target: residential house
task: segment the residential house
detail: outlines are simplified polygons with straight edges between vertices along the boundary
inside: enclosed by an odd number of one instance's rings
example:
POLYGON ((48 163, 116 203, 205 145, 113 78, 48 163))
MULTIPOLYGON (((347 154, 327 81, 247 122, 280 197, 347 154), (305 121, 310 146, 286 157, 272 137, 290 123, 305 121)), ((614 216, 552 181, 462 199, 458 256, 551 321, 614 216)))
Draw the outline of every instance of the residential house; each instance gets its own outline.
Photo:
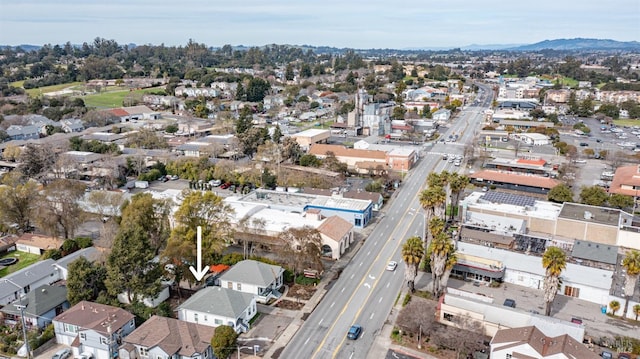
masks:
POLYGON ((6 276, 0 279, 0 305, 5 305, 18 299, 32 290, 43 285, 49 285, 59 280, 59 273, 54 266, 55 261, 52 259, 47 259, 33 264, 6 276))
POLYGON ((1 308, 0 310, 4 315, 5 323, 14 324, 19 323, 22 313, 18 306, 24 306, 24 318, 28 326, 36 326, 42 329, 52 323, 53 318, 61 313, 70 307, 67 297, 67 287, 59 286, 42 285, 28 293, 22 298, 1 308))
POLYGON ((133 359, 144 358, 163 359, 167 358, 176 359, 200 359, 215 358, 210 343, 216 329, 203 325, 190 323, 179 320, 154 315, 123 339, 123 343, 118 352, 118 356, 123 359, 133 359))
MULTIPOLYGON (((352 224, 338 216, 331 216, 322 222, 322 224, 317 228, 322 238, 323 246, 322 245, 323 254, 330 257, 335 260, 339 259, 341 257, 354 241, 353 226, 352 224)), ((320 211, 317 211, 317 215, 320 216, 320 211)))
POLYGON ((90 262, 93 262, 100 258, 102 254, 96 247, 87 247, 89 248, 84 248, 72 253, 65 256, 57 260, 53 265, 57 268, 60 275, 60 280, 67 280, 68 276, 68 268, 70 264, 79 258, 82 257, 86 259, 90 262))
POLYGON ((134 315, 123 309, 107 305, 85 301, 81 301, 63 313, 53 318, 54 330, 56 337, 56 343, 71 346, 74 357, 78 357, 81 353, 92 353, 95 359, 109 359, 116 351, 123 338, 132 332, 135 328, 135 319, 134 315))
POLYGON ((81 119, 65 119, 60 121, 60 123, 64 132, 69 133, 77 133, 82 132, 85 128, 83 123, 81 119))
POLYGON ((40 129, 36 126, 30 126, 10 125, 6 130, 9 140, 25 140, 36 139, 40 138, 40 129))
POLYGON ((601 357, 598 354, 590 350, 582 342, 578 341, 566 334, 554 336, 549 336, 535 326, 522 327, 499 330, 492 339, 490 345, 490 358, 504 358, 561 359, 597 359, 601 357))
POLYGON ((17 251, 40 255, 44 254, 48 250, 56 249, 60 249, 64 241, 53 237, 37 235, 37 234, 26 233, 20 236, 16 242, 16 249, 17 251))
MULTIPOLYGON (((210 327, 217 327, 221 325, 227 325, 231 327, 238 333, 246 333, 250 328, 250 321, 257 313, 256 295, 251 293, 240 291, 225 287, 220 287, 212 286, 201 289, 178 307, 178 319, 186 322, 198 324, 210 327)), ((239 286, 241 285, 238 281, 235 285, 239 286)))
POLYGON ((252 260, 245 260, 238 263, 220 276, 220 281, 221 287, 255 295, 258 302, 264 303, 268 302, 271 298, 278 298, 281 294, 277 291, 282 287, 284 270, 282 267, 252 260))

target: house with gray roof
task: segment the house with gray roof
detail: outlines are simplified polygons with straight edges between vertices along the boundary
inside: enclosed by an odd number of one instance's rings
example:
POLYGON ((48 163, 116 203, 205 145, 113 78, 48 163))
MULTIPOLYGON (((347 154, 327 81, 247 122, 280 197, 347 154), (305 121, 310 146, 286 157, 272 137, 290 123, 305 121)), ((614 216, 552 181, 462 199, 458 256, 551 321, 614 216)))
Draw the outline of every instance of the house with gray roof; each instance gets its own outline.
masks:
POLYGON ((66 297, 67 291, 66 287, 58 286, 43 285, 29 292, 23 298, 0 309, 4 315, 5 323, 12 324, 17 324, 21 319, 21 312, 17 305, 25 306, 24 313, 25 322, 30 326, 36 326, 39 328, 44 328, 51 323, 54 317, 70 307, 66 297))
POLYGON ((55 262, 53 259, 46 259, 46 260, 38 262, 20 270, 10 274, 0 279, 0 305, 6 305, 18 299, 32 290, 46 284, 52 284, 60 279, 58 270, 53 266, 55 262))
POLYGON ((133 359, 146 357, 151 358, 196 359, 214 358, 210 342, 214 334, 214 328, 199 324, 190 323, 179 320, 154 315, 137 328, 129 335, 124 338, 124 344, 119 348, 118 356, 123 359, 133 359))
POLYGON ((12 125, 7 128, 6 132, 10 140, 21 140, 38 139, 40 136, 40 129, 36 126, 28 126, 12 125))
POLYGON ((60 121, 60 123, 64 132, 69 133, 77 133, 82 132, 85 128, 83 123, 81 119, 65 119, 60 121))
POLYGON ((220 279, 221 287, 255 295, 258 302, 264 303, 268 302, 270 298, 279 298, 281 294, 278 290, 283 284, 283 278, 284 270, 281 266, 267 264, 253 260, 246 260, 239 262, 221 276, 220 279))
POLYGON ((97 248, 93 247, 87 247, 89 248, 84 248, 72 253, 65 256, 55 262, 54 265, 59 271, 61 280, 67 280, 68 274, 68 270, 69 264, 81 257, 83 257, 90 262, 93 262, 101 257, 101 252, 97 248))
POLYGON ((225 287, 207 287, 200 290, 190 298, 178 307, 178 318, 183 321, 212 327, 216 327, 222 325, 227 325, 233 328, 236 332, 240 333, 247 332, 250 326, 249 321, 257 314, 256 295, 235 290, 225 287))

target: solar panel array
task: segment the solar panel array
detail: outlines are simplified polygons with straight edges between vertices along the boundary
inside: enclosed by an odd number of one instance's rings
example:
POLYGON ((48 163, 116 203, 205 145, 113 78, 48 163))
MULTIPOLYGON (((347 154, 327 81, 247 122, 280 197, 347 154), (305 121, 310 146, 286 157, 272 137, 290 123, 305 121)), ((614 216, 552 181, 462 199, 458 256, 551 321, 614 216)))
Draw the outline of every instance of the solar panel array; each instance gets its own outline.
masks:
POLYGON ((481 199, 485 200, 492 203, 496 203, 513 205, 525 207, 533 207, 535 203, 536 199, 532 197, 502 192, 490 191, 482 195, 481 199))

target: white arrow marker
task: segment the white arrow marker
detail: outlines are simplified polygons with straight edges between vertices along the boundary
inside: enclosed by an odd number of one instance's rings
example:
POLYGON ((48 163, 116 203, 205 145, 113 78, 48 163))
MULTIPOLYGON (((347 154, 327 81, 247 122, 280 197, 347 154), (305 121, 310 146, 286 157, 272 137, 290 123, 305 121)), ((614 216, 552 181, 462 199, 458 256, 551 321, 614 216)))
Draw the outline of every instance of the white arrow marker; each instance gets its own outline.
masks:
POLYGON ((192 266, 188 267, 192 273, 197 281, 201 281, 205 274, 208 272, 209 268, 208 266, 202 267, 202 231, 200 226, 198 226, 197 229, 197 269, 192 266))

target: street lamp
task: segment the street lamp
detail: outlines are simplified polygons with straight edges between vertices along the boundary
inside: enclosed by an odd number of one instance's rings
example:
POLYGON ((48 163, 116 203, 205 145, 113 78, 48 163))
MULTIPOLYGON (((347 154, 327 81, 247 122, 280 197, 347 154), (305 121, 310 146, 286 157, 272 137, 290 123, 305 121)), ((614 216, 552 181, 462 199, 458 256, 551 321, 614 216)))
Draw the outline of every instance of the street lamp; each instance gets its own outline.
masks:
POLYGON ((27 359, 31 359, 31 355, 27 336, 25 319, 24 316, 24 310, 26 309, 26 305, 20 304, 14 304, 15 307, 20 310, 21 316, 22 332, 23 330, 24 343, 27 355, 27 359))

